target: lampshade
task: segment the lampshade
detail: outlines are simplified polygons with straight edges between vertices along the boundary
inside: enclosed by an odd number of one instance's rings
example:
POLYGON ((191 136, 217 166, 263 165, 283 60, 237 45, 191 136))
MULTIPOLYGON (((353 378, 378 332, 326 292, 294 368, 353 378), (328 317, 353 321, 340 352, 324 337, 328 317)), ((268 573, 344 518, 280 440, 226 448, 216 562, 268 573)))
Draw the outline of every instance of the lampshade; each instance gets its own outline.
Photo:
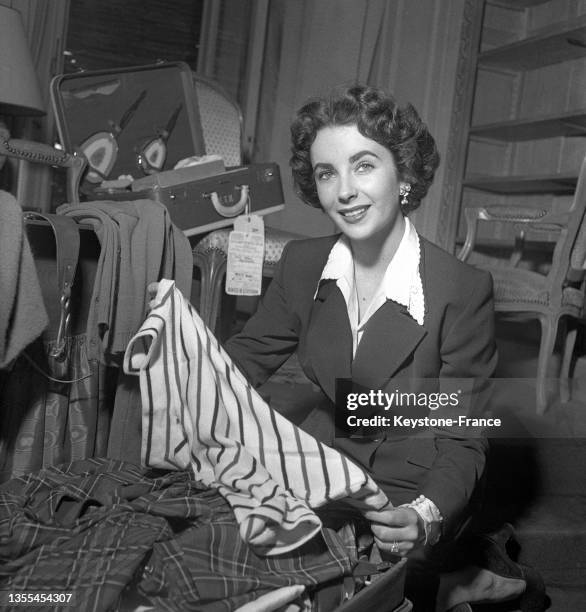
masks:
POLYGON ((16 11, 0 4, 0 114, 21 115, 39 115, 46 113, 35 69, 20 14, 16 11))

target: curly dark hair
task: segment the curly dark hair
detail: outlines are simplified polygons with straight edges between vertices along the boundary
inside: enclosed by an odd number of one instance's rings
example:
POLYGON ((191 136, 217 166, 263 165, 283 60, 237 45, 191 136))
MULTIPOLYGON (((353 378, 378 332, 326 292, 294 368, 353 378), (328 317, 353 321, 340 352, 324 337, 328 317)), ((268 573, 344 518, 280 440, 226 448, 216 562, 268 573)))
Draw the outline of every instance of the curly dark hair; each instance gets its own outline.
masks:
POLYGON ((402 208, 404 215, 416 209, 427 192, 439 163, 439 156, 434 139, 411 103, 401 108, 392 96, 376 88, 360 85, 355 85, 333 92, 330 96, 311 99, 298 110, 291 125, 292 151, 290 162, 296 192, 305 203, 315 207, 320 207, 310 156, 310 148, 319 130, 327 126, 340 125, 355 125, 362 135, 375 141, 389 150, 393 157, 401 180, 411 185, 407 206, 402 208))

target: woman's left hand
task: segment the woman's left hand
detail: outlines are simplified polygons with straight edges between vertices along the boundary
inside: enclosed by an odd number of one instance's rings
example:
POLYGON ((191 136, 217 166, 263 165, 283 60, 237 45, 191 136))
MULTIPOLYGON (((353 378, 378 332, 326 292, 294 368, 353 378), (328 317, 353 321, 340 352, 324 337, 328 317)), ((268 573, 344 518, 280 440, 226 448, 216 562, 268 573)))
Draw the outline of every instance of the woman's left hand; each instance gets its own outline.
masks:
POLYGON ((416 511, 411 508, 403 507, 394 508, 390 507, 377 511, 369 511, 365 513, 365 518, 371 522, 371 528, 377 544, 381 551, 401 556, 405 556, 419 544, 424 541, 425 535, 422 521, 416 511))

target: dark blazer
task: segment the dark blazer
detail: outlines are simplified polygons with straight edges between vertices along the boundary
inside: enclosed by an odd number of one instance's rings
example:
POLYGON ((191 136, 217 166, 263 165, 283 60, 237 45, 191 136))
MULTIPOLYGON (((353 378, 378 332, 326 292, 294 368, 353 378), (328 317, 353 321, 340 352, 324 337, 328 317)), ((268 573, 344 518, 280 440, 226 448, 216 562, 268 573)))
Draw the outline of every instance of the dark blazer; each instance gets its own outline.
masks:
MULTIPOLYGON (((475 269, 422 238, 420 270, 425 298, 425 319, 422 327, 398 303, 388 300, 369 320, 353 361, 351 332, 344 298, 334 281, 323 281, 314 299, 318 282, 337 235, 290 242, 286 247, 273 280, 255 313, 241 332, 227 342, 226 349, 254 385, 259 386, 296 350, 305 375, 322 389, 331 402, 319 408, 304 428, 311 432, 319 431, 320 420, 332 418, 337 379, 351 379, 370 388, 393 391, 401 380, 414 380, 489 378, 493 373, 497 358, 494 340, 494 319, 491 276, 475 269)), ((396 505, 409 502, 422 493, 435 503, 444 517, 445 529, 455 526, 465 514, 468 503, 484 469, 487 445, 483 438, 462 433, 462 429, 446 430, 419 428, 411 432, 400 432, 371 439, 339 438, 326 440, 368 470, 396 505)))

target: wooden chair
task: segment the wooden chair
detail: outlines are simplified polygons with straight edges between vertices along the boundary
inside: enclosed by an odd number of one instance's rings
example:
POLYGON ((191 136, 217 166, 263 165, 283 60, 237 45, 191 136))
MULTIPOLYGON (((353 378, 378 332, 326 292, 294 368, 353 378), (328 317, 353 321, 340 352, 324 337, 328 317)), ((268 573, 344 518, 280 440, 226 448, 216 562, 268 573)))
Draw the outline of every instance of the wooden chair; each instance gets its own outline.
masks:
MULTIPOLYGON (((198 103, 206 153, 222 155, 226 166, 240 166, 242 162, 242 116, 239 106, 219 84, 194 72, 194 82, 198 103)), ((215 331, 218 323, 223 292, 223 284, 226 272, 228 238, 231 228, 222 228, 209 233, 196 244, 193 250, 194 266, 200 270, 201 277, 199 314, 209 328, 215 331)), ((263 276, 271 277, 285 245, 291 240, 301 236, 266 226, 265 231, 265 251, 263 265, 263 276)))
POLYGON ((586 239, 586 156, 582 164, 573 200, 567 212, 561 213, 549 210, 523 207, 490 206, 464 209, 467 231, 464 245, 457 257, 465 262, 476 249, 479 222, 497 222, 503 224, 512 224, 520 230, 517 236, 516 246, 507 266, 478 265, 490 271, 494 279, 495 297, 495 310, 505 316, 538 319, 541 325, 541 331, 536 380, 536 411, 541 415, 548 407, 547 379, 559 331, 562 342, 562 358, 559 376, 562 383, 562 401, 568 401, 568 386, 577 332, 577 322, 583 322, 585 317, 586 239), (543 236, 554 232, 557 237, 549 270, 544 274, 522 267, 524 239, 528 232, 543 236), (573 321, 574 325, 567 328, 568 321, 573 321))

